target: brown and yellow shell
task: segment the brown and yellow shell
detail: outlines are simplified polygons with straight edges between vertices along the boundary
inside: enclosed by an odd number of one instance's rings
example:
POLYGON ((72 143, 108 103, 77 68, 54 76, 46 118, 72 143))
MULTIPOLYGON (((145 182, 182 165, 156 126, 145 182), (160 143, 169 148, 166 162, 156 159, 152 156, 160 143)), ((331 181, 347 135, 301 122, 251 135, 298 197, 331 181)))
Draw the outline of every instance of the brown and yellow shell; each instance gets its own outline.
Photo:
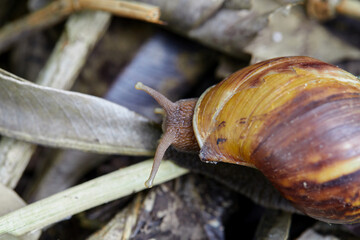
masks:
POLYGON ((202 160, 234 163, 254 167, 260 170, 288 200, 305 213, 320 220, 335 223, 351 223, 360 221, 360 83, 356 77, 337 67, 309 57, 285 57, 265 61, 245 68, 233 74, 217 85, 207 90, 200 98, 196 106, 193 121, 195 134, 200 147, 200 156, 202 160))

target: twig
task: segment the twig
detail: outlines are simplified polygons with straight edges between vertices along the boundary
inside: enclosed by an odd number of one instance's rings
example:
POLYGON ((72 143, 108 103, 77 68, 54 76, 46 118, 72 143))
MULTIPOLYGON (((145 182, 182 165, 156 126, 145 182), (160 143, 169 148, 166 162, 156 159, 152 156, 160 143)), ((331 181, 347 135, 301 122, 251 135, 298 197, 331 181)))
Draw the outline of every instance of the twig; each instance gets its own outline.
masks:
POLYGON ((12 43, 18 39, 32 31, 43 29, 49 26, 56 24, 62 20, 73 11, 72 8, 71 1, 67 0, 60 0, 54 2, 43 8, 35 12, 20 19, 10 23, 6 25, 0 29, 0 52, 5 49, 12 43))
POLYGON ((158 7, 142 3, 132 3, 116 0, 105 0, 101 1, 93 0, 58 0, 53 2, 47 6, 21 19, 15 21, 4 26, 0 31, 0 52, 7 48, 13 42, 32 31, 46 28, 59 22, 72 13, 83 10, 99 10, 106 11, 119 16, 130 18, 138 19, 154 23, 163 24, 160 20, 160 11, 158 7))
POLYGON ((141 3, 127 2, 123 1, 105 0, 100 1, 98 0, 79 0, 80 8, 81 9, 103 10, 119 16, 137 19, 160 24, 163 23, 159 20, 160 12, 159 8, 148 4, 141 3))
MULTIPOLYGON (((34 230, 39 229, 72 215, 102 204, 131 194, 145 189, 144 183, 149 174, 152 164, 152 160, 148 160, 122 169, 79 185, 47 198, 24 207, 8 214, 4 216, 0 217, 0 234, 7 233, 18 236, 34 230)), ((155 180, 155 185, 159 184, 178 177, 187 173, 187 170, 176 165, 169 161, 164 161, 161 166, 158 174, 155 180)))
POLYGON ((336 7, 337 12, 351 17, 358 18, 360 19, 360 1, 358 0, 342 0, 336 7))
POLYGON ((309 16, 317 19, 321 21, 325 21, 334 18, 337 14, 341 14, 356 18, 360 18, 360 4, 359 0, 332 0, 334 1, 328 0, 306 0, 306 8, 309 16))

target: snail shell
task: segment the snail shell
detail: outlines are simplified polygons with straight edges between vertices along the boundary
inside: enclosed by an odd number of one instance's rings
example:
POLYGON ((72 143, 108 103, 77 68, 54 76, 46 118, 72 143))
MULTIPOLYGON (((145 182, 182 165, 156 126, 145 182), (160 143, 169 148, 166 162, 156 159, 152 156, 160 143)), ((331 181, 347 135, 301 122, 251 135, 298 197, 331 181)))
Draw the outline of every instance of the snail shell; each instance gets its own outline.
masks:
MULTIPOLYGON (((352 223, 360 221, 360 84, 358 79, 349 73, 334 66, 309 57, 284 57, 264 61, 240 70, 218 84, 208 89, 199 99, 190 117, 202 160, 238 164, 257 168, 266 176, 285 198, 306 214, 320 220, 333 223, 352 223)), ((175 131, 176 127, 164 127, 167 132, 176 132, 173 142, 182 134, 175 131)), ((174 118, 170 112, 166 120, 172 122, 174 118)))

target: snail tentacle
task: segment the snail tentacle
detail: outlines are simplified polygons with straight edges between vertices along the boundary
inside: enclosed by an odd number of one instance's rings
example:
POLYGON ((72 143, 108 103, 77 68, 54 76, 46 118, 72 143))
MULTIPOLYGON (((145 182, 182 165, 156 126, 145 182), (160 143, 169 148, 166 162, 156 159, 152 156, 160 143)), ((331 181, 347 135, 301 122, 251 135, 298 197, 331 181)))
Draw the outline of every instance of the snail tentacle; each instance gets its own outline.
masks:
POLYGON ((136 89, 144 91, 156 100, 159 104, 164 109, 166 113, 175 109, 175 104, 168 99, 166 97, 155 90, 145 85, 140 82, 138 82, 135 86, 136 89))
POLYGON ((148 179, 145 183, 145 185, 147 188, 151 188, 153 184, 153 182, 158 170, 164 155, 166 151, 173 142, 174 142, 175 138, 175 133, 172 131, 166 131, 161 138, 154 157, 154 161, 152 167, 150 175, 148 179))
POLYGON ((135 86, 136 89, 144 91, 154 98, 159 103, 163 109, 163 112, 158 109, 156 111, 164 115, 163 128, 164 133, 161 139, 155 154, 154 161, 149 179, 145 183, 146 187, 151 187, 156 174, 159 168, 162 159, 167 149, 171 144, 178 150, 188 152, 198 152, 199 148, 193 129, 193 124, 192 126, 194 110, 197 100, 198 99, 192 99, 180 100, 174 103, 169 100, 163 95, 155 90, 141 83, 137 83, 135 86))

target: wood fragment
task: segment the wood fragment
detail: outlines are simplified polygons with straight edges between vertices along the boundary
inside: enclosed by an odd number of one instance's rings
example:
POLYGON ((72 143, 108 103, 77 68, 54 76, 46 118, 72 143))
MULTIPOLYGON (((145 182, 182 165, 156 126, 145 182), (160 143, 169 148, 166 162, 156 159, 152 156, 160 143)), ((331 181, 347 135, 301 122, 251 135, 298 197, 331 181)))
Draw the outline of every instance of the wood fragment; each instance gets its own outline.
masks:
POLYGON ((133 234, 132 230, 136 225, 139 215, 139 211, 141 210, 142 204, 145 198, 145 194, 141 192, 136 195, 134 200, 128 206, 123 209, 110 221, 100 230, 88 237, 87 240, 117 240, 121 239, 122 240, 131 239, 133 234))

